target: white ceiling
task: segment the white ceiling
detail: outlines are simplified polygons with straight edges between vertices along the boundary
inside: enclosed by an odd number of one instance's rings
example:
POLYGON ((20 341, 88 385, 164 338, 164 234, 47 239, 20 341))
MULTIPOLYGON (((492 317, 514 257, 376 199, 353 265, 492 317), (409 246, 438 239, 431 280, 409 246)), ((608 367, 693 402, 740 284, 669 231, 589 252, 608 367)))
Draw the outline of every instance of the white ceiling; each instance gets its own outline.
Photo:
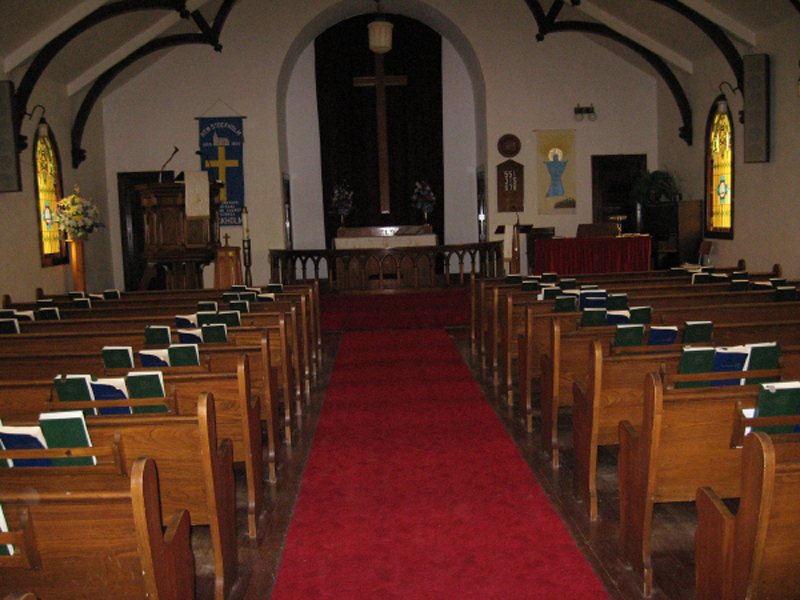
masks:
MULTIPOLYGON (((558 20, 594 21, 605 24, 664 58, 675 69, 691 74, 694 61, 716 49, 710 39, 684 18, 655 0, 582 0, 580 6, 574 8, 567 0, 558 20)), ((181 20, 174 10, 149 10, 130 13, 107 21, 71 42, 47 68, 46 76, 68 86, 68 94, 77 93, 113 64, 152 38, 175 33, 196 33, 197 29, 191 20, 181 20)), ((0 39, 0 58, 4 71, 24 70, 40 48, 58 34, 109 0, 0 0, 0 21, 2 28, 0 39)), ((745 48, 756 43, 760 32, 779 21, 799 16, 791 0, 683 0, 684 4, 722 27, 729 37, 745 48)), ((200 11, 211 25, 222 0, 188 0, 187 8, 200 11)), ((403 0, 384 0, 386 13, 392 12, 392 3, 400 5, 403 0)), ((546 12, 553 0, 539 0, 546 12)))

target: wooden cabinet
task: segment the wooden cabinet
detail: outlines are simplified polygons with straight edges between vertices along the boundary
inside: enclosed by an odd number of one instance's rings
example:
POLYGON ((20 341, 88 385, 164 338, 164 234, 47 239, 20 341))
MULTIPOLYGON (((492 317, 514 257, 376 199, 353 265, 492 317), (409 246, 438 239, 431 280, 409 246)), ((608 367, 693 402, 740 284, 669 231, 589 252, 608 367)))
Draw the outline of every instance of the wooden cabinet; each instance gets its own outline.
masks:
POLYGON ((703 200, 689 200, 679 202, 661 203, 644 206, 642 212, 642 233, 649 233, 652 238, 652 261, 654 269, 665 269, 687 262, 696 263, 703 230, 703 200))

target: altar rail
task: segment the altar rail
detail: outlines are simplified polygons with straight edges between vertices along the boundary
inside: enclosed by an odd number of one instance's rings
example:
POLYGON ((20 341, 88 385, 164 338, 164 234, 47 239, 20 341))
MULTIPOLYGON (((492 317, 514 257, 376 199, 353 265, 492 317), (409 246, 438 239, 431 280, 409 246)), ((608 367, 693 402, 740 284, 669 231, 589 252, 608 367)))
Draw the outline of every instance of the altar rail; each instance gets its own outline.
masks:
POLYGON ((439 287, 445 285, 466 285, 472 275, 479 277, 499 277, 504 273, 503 256, 503 242, 415 247, 397 247, 370 249, 319 250, 270 250, 271 278, 272 283, 294 284, 301 282, 317 282, 324 287, 325 272, 330 290, 354 290, 439 287))

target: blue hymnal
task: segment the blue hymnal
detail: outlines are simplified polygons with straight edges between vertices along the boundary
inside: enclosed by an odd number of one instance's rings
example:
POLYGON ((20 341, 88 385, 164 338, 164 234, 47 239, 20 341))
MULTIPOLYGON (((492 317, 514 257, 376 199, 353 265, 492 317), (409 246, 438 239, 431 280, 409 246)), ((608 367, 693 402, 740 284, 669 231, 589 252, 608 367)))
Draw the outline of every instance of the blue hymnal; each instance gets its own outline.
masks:
POLYGON ((177 329, 178 339, 179 343, 184 344, 198 344, 203 342, 202 332, 202 328, 195 328, 191 329, 177 329))
MULTIPOLYGON (((47 448, 40 426, 0 426, 0 447, 5 450, 38 450, 47 448)), ((52 459, 16 459, 5 464, 4 466, 26 467, 45 466, 52 466, 52 459)))
MULTIPOLYGON (((744 370, 749 356, 749 348, 746 346, 736 346, 732 347, 722 347, 716 348, 714 357, 713 372, 735 372, 744 370)), ((713 382, 712 385, 717 386, 738 385, 742 383, 741 379, 731 379, 727 380, 718 380, 713 382)))
POLYGON ((630 312, 626 310, 609 310, 606 314, 606 324, 612 326, 610 325, 615 325, 628 324, 630 320, 630 312))
POLYGON ((166 367, 170 366, 169 357, 167 350, 143 350, 138 353, 139 355, 142 367, 166 367))
POLYGON ((649 331, 648 342, 649 345, 668 345, 677 343, 678 327, 676 326, 651 326, 649 331))

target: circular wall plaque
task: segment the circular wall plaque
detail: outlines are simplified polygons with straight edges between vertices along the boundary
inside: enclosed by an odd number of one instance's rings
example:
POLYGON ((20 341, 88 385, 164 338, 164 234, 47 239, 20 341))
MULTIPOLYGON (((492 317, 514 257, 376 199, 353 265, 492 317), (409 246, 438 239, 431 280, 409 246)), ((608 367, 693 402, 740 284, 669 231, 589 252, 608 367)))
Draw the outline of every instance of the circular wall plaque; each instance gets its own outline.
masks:
POLYGON ((498 150, 502 156, 509 158, 516 156, 520 152, 521 144, 519 138, 512 134, 504 134, 498 141, 498 150))

